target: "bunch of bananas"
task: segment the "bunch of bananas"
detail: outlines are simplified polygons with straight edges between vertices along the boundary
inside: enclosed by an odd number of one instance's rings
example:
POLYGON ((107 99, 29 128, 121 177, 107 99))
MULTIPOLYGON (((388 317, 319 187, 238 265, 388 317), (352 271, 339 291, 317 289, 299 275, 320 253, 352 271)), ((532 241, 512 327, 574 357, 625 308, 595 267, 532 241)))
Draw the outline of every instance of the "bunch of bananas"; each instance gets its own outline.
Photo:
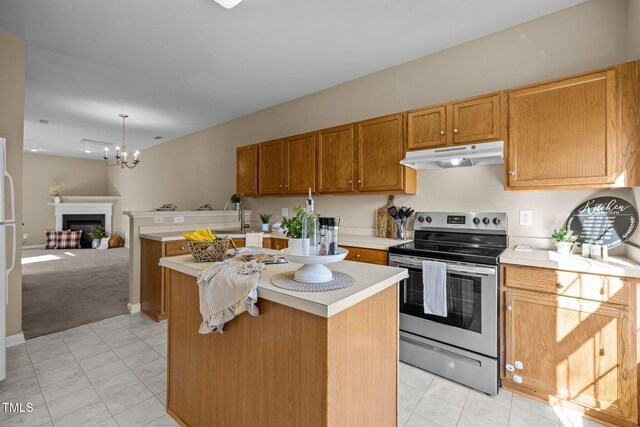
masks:
POLYGON ((210 228, 211 227, 206 227, 208 228, 203 228, 197 229, 193 232, 188 232, 183 234, 184 238, 190 241, 207 242, 215 241, 217 238, 210 228))

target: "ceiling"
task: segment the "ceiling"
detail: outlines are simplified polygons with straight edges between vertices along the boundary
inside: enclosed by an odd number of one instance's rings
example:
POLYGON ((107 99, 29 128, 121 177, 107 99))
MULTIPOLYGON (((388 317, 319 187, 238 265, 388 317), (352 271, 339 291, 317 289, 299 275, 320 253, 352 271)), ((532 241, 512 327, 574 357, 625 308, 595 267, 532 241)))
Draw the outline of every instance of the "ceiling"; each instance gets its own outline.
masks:
POLYGON ((131 151, 148 147, 235 118, 501 30, 580 3, 585 0, 247 0, 227 11, 212 0, 1 0, 0 5, 0 30, 20 35, 27 40, 27 67, 25 121, 25 151, 38 149, 42 153, 100 159, 102 145, 82 143, 83 139, 110 142, 117 146, 121 138, 121 113, 128 113, 127 140, 131 151), (50 121, 46 125, 38 122, 42 119, 50 121))

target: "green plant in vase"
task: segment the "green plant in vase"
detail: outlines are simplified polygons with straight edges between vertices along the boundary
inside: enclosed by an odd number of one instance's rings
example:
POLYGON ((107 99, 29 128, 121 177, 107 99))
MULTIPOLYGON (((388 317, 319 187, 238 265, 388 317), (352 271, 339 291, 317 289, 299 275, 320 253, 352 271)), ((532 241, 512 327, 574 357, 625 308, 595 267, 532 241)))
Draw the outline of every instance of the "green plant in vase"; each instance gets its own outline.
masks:
POLYGON ((282 221, 282 228, 286 229, 285 234, 289 240, 289 252, 293 255, 309 255, 310 243, 310 237, 315 233, 318 221, 317 222, 318 215, 313 213, 306 212, 304 208, 300 207, 294 207, 294 216, 290 218, 284 218, 282 221))
POLYGON ((88 233, 92 240, 92 248, 97 248, 100 244, 101 239, 102 239, 108 236, 107 235, 105 228, 101 226, 93 226, 95 227, 91 227, 90 231, 88 233))
POLYGON ((566 228, 562 228, 557 230, 554 230, 551 236, 552 241, 556 245, 556 249, 559 254, 566 255, 570 254, 573 248, 574 244, 579 238, 571 229, 566 228))
POLYGON ((259 213, 259 215, 262 225, 262 231, 269 231, 269 222, 273 215, 272 213, 259 213))

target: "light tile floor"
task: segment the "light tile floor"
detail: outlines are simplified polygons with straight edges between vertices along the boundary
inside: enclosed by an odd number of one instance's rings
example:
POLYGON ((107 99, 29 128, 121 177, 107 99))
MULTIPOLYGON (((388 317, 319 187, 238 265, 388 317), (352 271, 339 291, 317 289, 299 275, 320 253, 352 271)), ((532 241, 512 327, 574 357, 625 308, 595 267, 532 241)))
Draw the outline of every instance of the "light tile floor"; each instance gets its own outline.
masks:
POLYGON ((548 405, 501 389, 498 395, 493 397, 409 365, 400 362, 399 367, 398 412, 398 427, 446 427, 450 426, 467 427, 497 427, 501 426, 518 427, 570 427, 589 427, 601 425, 590 420, 582 418, 581 414, 548 405))
MULTIPOLYGON (((121 316, 30 340, 26 344, 9 348, 7 352, 7 378, 0 383, 0 402, 33 403, 34 411, 21 413, 11 412, 0 406, 0 426, 60 426, 81 427, 178 426, 165 412, 166 386, 166 346, 167 340, 166 321, 158 324, 139 314, 121 316)), ((412 427, 423 426, 475 426, 479 427, 502 426, 555 426, 589 427, 599 425, 583 418, 578 414, 565 412, 547 405, 503 391, 496 397, 491 397, 401 362, 399 368, 399 385, 398 426, 412 427)))
POLYGON ((0 383, 0 402, 31 402, 35 409, 31 412, 15 413, 0 407, 0 426, 69 426, 73 427, 98 426, 104 427, 119 426, 178 426, 165 412, 167 322, 156 323, 139 314, 121 316, 30 340, 26 344, 9 348, 7 352, 7 378, 0 383))

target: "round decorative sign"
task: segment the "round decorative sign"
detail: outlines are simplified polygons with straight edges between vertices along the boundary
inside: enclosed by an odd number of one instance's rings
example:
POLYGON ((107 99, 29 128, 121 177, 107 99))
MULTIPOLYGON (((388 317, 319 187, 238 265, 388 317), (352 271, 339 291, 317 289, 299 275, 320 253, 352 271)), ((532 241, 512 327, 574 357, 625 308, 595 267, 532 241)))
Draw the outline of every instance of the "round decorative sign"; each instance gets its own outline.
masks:
POLYGON ((599 197, 585 201, 573 210, 566 221, 566 228, 570 229, 576 233, 584 243, 605 245, 611 248, 618 246, 629 239, 636 230, 638 222, 638 213, 635 207, 623 199, 612 197, 599 197))

